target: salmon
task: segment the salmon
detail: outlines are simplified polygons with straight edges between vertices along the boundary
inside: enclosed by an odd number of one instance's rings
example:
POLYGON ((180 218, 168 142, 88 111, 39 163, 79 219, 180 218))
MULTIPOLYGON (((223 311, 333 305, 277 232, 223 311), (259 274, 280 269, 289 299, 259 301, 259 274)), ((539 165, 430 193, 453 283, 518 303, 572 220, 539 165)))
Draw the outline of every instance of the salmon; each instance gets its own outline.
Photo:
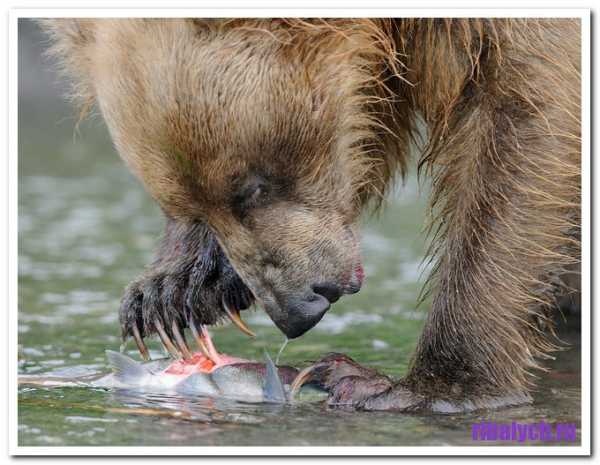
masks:
POLYGON ((292 400, 290 388, 299 371, 291 366, 276 366, 265 351, 265 363, 246 360, 221 354, 217 357, 209 358, 201 352, 193 353, 191 358, 178 360, 162 359, 145 362, 139 362, 121 353, 107 350, 106 355, 112 369, 112 373, 73 378, 38 376, 19 376, 19 384, 33 385, 49 387, 63 387, 70 386, 141 390, 148 392, 169 392, 187 396, 200 396, 218 398, 227 398, 240 401, 256 403, 286 403, 292 400))

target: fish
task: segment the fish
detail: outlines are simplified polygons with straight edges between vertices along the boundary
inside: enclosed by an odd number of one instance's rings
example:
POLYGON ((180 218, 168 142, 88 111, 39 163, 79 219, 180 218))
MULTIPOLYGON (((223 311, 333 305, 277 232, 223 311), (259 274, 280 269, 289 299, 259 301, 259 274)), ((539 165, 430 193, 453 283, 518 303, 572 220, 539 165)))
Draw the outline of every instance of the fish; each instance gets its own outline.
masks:
POLYGON ((19 376, 19 385, 34 385, 48 387, 66 387, 70 386, 83 387, 138 390, 146 392, 169 393, 196 397, 224 398, 251 403, 270 403, 283 404, 292 402, 297 393, 291 391, 291 386, 298 373, 296 368, 288 366, 276 366, 266 351, 264 363, 218 354, 218 358, 210 358, 201 352, 192 353, 190 358, 174 360, 170 358, 139 362, 128 356, 115 351, 107 350, 106 357, 113 372, 74 378, 39 376, 19 376))

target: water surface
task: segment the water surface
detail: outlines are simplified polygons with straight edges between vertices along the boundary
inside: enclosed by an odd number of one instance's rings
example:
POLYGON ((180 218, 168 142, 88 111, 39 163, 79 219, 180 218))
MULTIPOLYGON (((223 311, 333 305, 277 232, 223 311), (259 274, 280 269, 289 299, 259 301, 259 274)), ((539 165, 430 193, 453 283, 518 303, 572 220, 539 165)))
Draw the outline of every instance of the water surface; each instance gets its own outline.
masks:
MULTIPOLYGON (((19 371, 26 374, 81 375, 108 370, 103 350, 119 348, 117 310, 122 289, 145 265, 163 225, 158 211, 116 159, 72 175, 67 172, 74 167, 67 163, 62 173, 52 172, 59 169, 61 156, 55 153, 51 169, 38 162, 33 154, 24 154, 21 166, 19 200, 19 371)), ((19 396, 19 441, 21 445, 364 445, 471 444, 470 424, 485 418, 500 422, 545 420, 579 422, 579 364, 576 346, 559 356, 558 370, 545 377, 535 405, 481 415, 421 416, 329 410, 321 405, 269 406, 99 390, 69 388, 57 389, 21 388, 19 396)), ((356 296, 341 299, 314 330, 288 345, 280 361, 300 367, 330 351, 339 351, 397 377, 404 373, 426 313, 414 307, 420 287, 420 261, 425 247, 420 233, 423 217, 423 201, 418 198, 416 185, 413 180, 388 207, 381 219, 372 220, 364 230, 363 249, 367 279, 363 290, 356 296)), ((218 327, 212 332, 220 350, 243 357, 261 359, 263 348, 275 354, 283 338, 261 309, 243 315, 258 337, 251 340, 232 327, 218 327)), ((156 341, 150 343, 155 358, 163 355, 156 341)), ((94 155, 82 149, 81 164, 94 155)), ((130 343, 130 355, 137 356, 130 343)), ((567 335, 576 341, 577 333, 567 335)))

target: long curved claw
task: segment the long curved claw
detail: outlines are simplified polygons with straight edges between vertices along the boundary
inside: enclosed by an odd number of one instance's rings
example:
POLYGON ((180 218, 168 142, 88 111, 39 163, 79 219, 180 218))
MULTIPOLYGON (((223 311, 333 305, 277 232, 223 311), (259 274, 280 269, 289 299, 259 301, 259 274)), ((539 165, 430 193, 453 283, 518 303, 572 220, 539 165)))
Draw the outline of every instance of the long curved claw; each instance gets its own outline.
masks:
POLYGON ((215 348, 210 335, 204 325, 200 325, 200 337, 203 341, 206 346, 207 350, 209 354, 209 357, 215 364, 220 365, 221 363, 220 356, 215 348))
POLYGON ((210 359, 210 355, 208 350, 205 344, 196 327, 195 323, 191 314, 190 313, 188 320, 188 324, 196 342, 201 351, 206 358, 210 359))
POLYGON ((182 354, 184 359, 191 359, 192 355, 189 349, 186 341, 184 335, 180 332, 178 323, 175 319, 172 324, 172 332, 174 336, 176 343, 180 353, 182 354))
POLYGON ((141 336, 139 329, 135 323, 131 327, 133 338, 140 353, 143 360, 148 362, 150 359, 149 352, 141 336))
POLYGON ((161 323, 158 319, 154 319, 154 324, 162 343, 166 350, 170 353, 172 357, 177 358, 181 358, 181 354, 178 351, 173 343, 169 337, 166 333, 161 323))
POLYGON ((325 365, 322 363, 318 363, 307 367, 300 371, 290 386, 290 390, 289 394, 290 400, 293 400, 296 394, 301 388, 305 384, 310 381, 311 376, 315 370, 325 365))
POLYGON ((230 308, 226 302, 224 296, 222 299, 222 306, 228 316, 237 328, 241 330, 244 333, 252 337, 256 337, 256 334, 251 330, 248 327, 242 319, 240 315, 239 310, 230 308))

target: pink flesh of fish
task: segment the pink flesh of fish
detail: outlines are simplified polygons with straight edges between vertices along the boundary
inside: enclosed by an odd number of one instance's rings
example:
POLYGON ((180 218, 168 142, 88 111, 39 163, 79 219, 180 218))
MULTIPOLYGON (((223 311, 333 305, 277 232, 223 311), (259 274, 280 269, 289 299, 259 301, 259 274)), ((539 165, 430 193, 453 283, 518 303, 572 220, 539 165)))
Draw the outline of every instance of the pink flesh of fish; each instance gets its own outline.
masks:
POLYGON ((232 364, 248 362, 248 360, 230 356, 223 354, 218 354, 217 363, 207 357, 200 352, 192 353, 192 358, 187 360, 182 359, 175 361, 164 370, 164 373, 173 375, 188 376, 198 372, 206 373, 210 373, 216 369, 223 366, 232 364))

